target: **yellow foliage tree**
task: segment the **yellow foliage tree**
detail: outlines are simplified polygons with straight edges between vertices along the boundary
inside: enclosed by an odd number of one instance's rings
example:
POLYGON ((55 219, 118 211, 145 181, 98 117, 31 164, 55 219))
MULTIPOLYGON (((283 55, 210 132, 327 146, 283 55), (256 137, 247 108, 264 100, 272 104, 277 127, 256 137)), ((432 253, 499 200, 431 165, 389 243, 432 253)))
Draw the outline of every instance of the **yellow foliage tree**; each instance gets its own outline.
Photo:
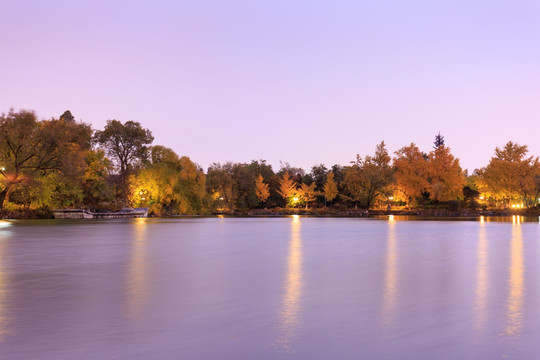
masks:
POLYGON ((497 147, 494 155, 491 159, 487 167, 480 170, 476 179, 476 183, 481 193, 490 198, 497 201, 504 201, 507 205, 512 200, 518 200, 523 202, 529 207, 534 206, 540 193, 540 166, 538 157, 527 157, 528 149, 526 145, 521 146, 510 141, 501 149, 497 147))
POLYGON ((465 178, 464 173, 459 164, 459 160, 452 155, 449 148, 443 144, 430 152, 427 164, 427 179, 430 187, 428 187, 431 199, 437 201, 445 201, 456 200, 462 196, 462 190, 465 184, 465 178))
POLYGON ((277 190, 278 194, 284 199, 287 201, 297 193, 297 187, 294 180, 291 178, 289 173, 285 172, 283 176, 279 181, 279 186, 277 190))
POLYGON ((325 204, 326 206, 326 201, 332 201, 337 197, 338 193, 338 188, 336 183, 334 179, 334 175, 332 171, 330 171, 327 176, 326 182, 325 183, 323 187, 323 191, 325 196, 325 204))
POLYGON ((256 177, 255 187, 256 195, 259 201, 262 203, 266 202, 266 201, 270 195, 269 189, 269 185, 265 183, 262 174, 259 174, 257 178, 256 177))
POLYGON ((422 193, 428 190, 429 186, 427 172, 427 161, 417 146, 413 142, 408 146, 406 146, 395 152, 396 157, 393 160, 393 164, 395 171, 396 186, 398 191, 404 194, 405 200, 408 206, 412 199, 420 197, 422 193))
POLYGON ((298 191, 300 197, 304 200, 306 208, 306 211, 308 208, 308 204, 316 199, 316 197, 318 193, 315 189, 316 184, 314 182, 309 185, 302 183, 300 188, 298 191))

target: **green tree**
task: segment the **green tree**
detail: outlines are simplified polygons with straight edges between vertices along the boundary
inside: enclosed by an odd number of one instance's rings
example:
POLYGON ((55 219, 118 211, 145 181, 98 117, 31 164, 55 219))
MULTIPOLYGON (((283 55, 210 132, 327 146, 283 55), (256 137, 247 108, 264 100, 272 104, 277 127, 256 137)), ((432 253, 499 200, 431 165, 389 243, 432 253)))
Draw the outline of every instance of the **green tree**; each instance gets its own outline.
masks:
POLYGON ((128 176, 133 173, 135 165, 145 160, 147 153, 147 145, 151 144, 154 139, 150 130, 143 128, 139 122, 132 121, 128 121, 124 124, 117 120, 108 120, 104 130, 96 132, 94 137, 97 143, 101 145, 116 165, 120 179, 120 196, 121 200, 127 200, 128 176))

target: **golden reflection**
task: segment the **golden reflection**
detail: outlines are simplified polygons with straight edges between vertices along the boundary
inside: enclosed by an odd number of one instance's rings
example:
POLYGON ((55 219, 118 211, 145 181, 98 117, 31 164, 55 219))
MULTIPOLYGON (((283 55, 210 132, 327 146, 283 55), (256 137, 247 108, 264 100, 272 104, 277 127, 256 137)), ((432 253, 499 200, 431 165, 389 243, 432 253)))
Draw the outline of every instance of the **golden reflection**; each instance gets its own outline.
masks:
POLYGON ((480 222, 483 223, 486 221, 484 216, 480 216, 480 222))
POLYGON ((508 335, 515 335, 520 333, 523 323, 523 303, 525 287, 524 286, 524 270, 523 249, 522 230, 520 225, 520 216, 514 216, 517 218, 512 228, 511 253, 511 258, 509 270, 509 288, 507 310, 507 324, 505 332, 508 335))
POLYGON ((131 255, 129 265, 127 297, 129 317, 133 319, 138 317, 142 307, 147 302, 148 286, 148 267, 146 255, 146 242, 147 218, 137 218, 134 222, 131 255))
POLYGON ((289 252, 287 262, 287 268, 285 288, 285 292, 283 298, 282 309, 280 315, 280 325, 281 335, 278 341, 278 345, 287 352, 291 352, 291 344, 297 327, 299 322, 299 313, 301 306, 300 301, 302 293, 302 246, 300 230, 300 219, 298 215, 293 215, 291 225, 291 236, 289 244, 289 252))
POLYGON ((477 271, 475 303, 475 330, 479 331, 484 328, 486 317, 488 283, 488 245, 486 233, 486 224, 482 221, 484 217, 481 217, 477 249, 477 271))
POLYGON ((7 317, 7 281, 6 272, 4 266, 6 254, 5 253, 5 243, 6 239, 0 233, 0 342, 7 331, 8 320, 7 317))
POLYGON ((388 220, 391 221, 395 221, 394 216, 395 215, 388 215, 388 220))
POLYGON ((384 289, 382 309, 383 323, 385 325, 389 325, 392 321, 397 298, 397 245, 395 228, 396 224, 393 220, 388 222, 388 231, 387 244, 386 259, 384 281, 384 289))

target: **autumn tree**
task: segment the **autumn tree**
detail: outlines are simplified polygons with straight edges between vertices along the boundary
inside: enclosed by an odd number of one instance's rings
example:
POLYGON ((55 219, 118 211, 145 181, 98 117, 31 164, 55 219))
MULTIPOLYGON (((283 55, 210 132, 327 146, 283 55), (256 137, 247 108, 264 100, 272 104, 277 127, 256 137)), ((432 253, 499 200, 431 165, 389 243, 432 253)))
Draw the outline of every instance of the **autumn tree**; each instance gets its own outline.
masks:
POLYGON ((536 204, 536 200, 540 194, 540 166, 538 157, 528 156, 528 147, 525 145, 520 145, 510 141, 502 148, 496 147, 494 155, 486 167, 478 171, 477 183, 480 192, 492 199, 505 202, 507 204, 513 199, 518 199, 522 201, 529 207, 536 204))
POLYGON ((305 203, 305 208, 307 211, 308 207, 309 203, 310 203, 315 200, 318 194, 318 193, 315 189, 316 185, 314 181, 312 183, 308 185, 309 184, 302 183, 300 188, 298 190, 298 195, 302 198, 305 203))
POLYGON ((337 197, 338 193, 338 188, 336 183, 334 179, 334 172, 330 171, 327 176, 323 188, 323 192, 325 196, 325 207, 327 201, 331 202, 332 201, 337 197))
POLYGON ((285 172, 279 181, 279 187, 277 190, 278 194, 288 203, 291 198, 296 194, 297 194, 297 186, 294 180, 290 177, 289 172, 285 172))
POLYGON ((67 176, 80 173, 81 169, 79 165, 83 153, 90 148, 90 142, 92 130, 88 124, 78 123, 71 119, 67 120, 60 120, 54 119, 43 121, 38 121, 36 115, 33 111, 23 110, 16 112, 11 109, 8 113, 0 115, 0 177, 1 181, 0 196, 0 210, 3 209, 5 199, 12 187, 16 186, 21 187, 24 183, 36 177, 60 171, 64 171, 67 176))
POLYGON ((427 172, 426 170, 430 198, 436 202, 443 201, 457 200, 462 194, 462 189, 465 184, 465 175, 459 164, 459 160, 452 155, 449 148, 443 144, 430 152, 427 163, 427 172))
POLYGON ((154 139, 150 130, 143 128, 139 122, 129 121, 123 123, 117 120, 108 120, 104 130, 96 132, 94 137, 96 142, 104 148, 106 152, 114 162, 117 168, 120 180, 120 198, 123 200, 127 199, 128 176, 133 173, 136 164, 142 162, 145 158, 147 154, 147 145, 151 144, 154 139))
POLYGON ((413 142, 408 146, 403 147, 395 152, 395 157, 393 160, 393 164, 395 171, 395 178, 397 190, 404 194, 407 205, 409 205, 410 201, 421 196, 424 192, 428 191, 429 187, 427 169, 427 160, 417 146, 413 142))
POLYGON ((262 174, 259 174, 256 180, 255 185, 256 195, 259 201, 262 203, 266 202, 266 201, 270 195, 269 189, 269 185, 265 183, 262 174))
POLYGON ((393 180, 393 171, 390 165, 390 157, 383 142, 377 145, 374 156, 366 156, 363 160, 358 154, 356 161, 346 169, 344 181, 347 189, 352 199, 356 202, 360 202, 365 209, 369 209, 376 199, 384 194, 393 180))

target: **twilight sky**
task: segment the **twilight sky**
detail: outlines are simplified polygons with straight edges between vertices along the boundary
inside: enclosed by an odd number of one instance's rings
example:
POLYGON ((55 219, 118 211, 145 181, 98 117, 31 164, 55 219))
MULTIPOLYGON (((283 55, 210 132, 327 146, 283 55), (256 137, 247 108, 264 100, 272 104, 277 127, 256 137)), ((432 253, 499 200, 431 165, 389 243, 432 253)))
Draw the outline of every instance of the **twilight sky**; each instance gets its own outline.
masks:
POLYGON ((377 143, 384 139, 390 152, 412 142, 428 153, 439 130, 448 145, 469 171, 486 165, 495 148, 511 140, 528 146, 534 156, 540 154, 540 2, 536 0, 379 1, 309 0, 236 1, 216 0, 156 0, 150 1, 0 0, 0 113, 11 109, 34 109, 40 118, 57 117, 69 108, 76 118, 101 129, 108 119, 135 120, 153 131, 156 144, 164 145, 200 164, 205 169, 213 162, 248 162, 253 159, 266 159, 277 171, 280 160, 308 170, 316 163, 347 165, 357 155, 372 154, 377 143))

